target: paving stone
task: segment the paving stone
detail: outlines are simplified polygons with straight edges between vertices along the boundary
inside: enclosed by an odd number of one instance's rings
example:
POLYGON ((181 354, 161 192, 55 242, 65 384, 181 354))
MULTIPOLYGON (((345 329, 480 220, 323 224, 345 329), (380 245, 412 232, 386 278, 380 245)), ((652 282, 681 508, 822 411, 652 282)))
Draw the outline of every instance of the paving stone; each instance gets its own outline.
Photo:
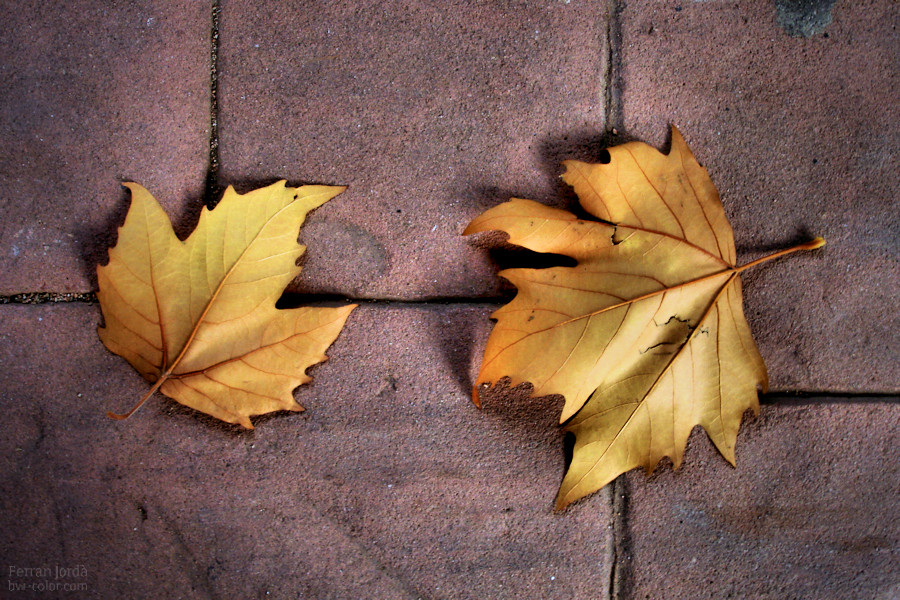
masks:
MULTIPOLYGON (((147 385, 122 359, 107 352, 95 335, 100 309, 83 303, 30 306, 0 305, 0 408, 5 416, 0 435, 0 549, 6 564, 18 567, 84 567, 87 576, 70 579, 98 597, 459 598, 604 598, 609 588, 611 550, 609 495, 600 492, 562 514, 552 512, 554 497, 563 472, 563 441, 555 421, 561 407, 550 399, 525 402, 494 396, 481 412, 470 403, 469 391, 488 330, 487 305, 411 306, 367 306, 357 309, 329 353, 331 360, 310 370, 314 380, 295 394, 307 411, 256 418, 253 432, 220 423, 162 397, 153 399, 128 421, 111 421, 103 413, 124 410, 147 390, 147 385)), ((37 577, 16 576, 16 584, 36 583, 37 577)))
POLYGON ((468 222, 486 209, 515 196, 558 203, 566 201, 559 163, 564 158, 584 155, 604 128, 607 3, 548 0, 527 3, 465 2, 322 2, 312 8, 305 2, 258 3, 244 0, 223 0, 221 12, 219 98, 221 181, 244 189, 279 179, 350 186, 346 192, 314 214, 301 237, 310 247, 304 291, 362 298, 405 299, 496 296, 503 288, 489 255, 475 240, 459 237, 468 222))
POLYGON ((675 473, 666 465, 648 479, 638 470, 627 475, 623 491, 627 497, 628 552, 620 563, 623 597, 681 599, 729 598, 854 600, 861 598, 888 600, 900 597, 900 466, 895 455, 900 441, 900 398, 878 403, 854 404, 834 397, 764 406, 759 418, 746 423, 738 441, 736 469, 725 463, 699 428, 690 439, 683 467, 675 473))
POLYGON ((740 259, 744 261, 820 234, 828 240, 827 248, 747 272, 744 277, 746 312, 770 370, 772 389, 897 393, 900 388, 900 347, 895 342, 900 336, 900 221, 895 201, 900 184, 900 106, 898 95, 900 38, 896 30, 900 5, 889 0, 847 3, 815 2, 742 3, 630 0, 620 13, 621 123, 625 134, 665 147, 669 122, 678 126, 719 189, 734 230, 740 259), (794 37, 815 31, 811 38, 794 37))
POLYGON ((201 205, 209 149, 209 42, 212 12, 208 4, 179 0, 113 4, 79 1, 56 4, 28 0, 2 3, 0 15, 4 30, 0 40, 0 214, 0 296, 28 292, 86 292, 96 289, 95 265, 102 260, 129 203, 121 181, 137 181, 155 193, 178 222, 197 217, 188 207, 201 205))

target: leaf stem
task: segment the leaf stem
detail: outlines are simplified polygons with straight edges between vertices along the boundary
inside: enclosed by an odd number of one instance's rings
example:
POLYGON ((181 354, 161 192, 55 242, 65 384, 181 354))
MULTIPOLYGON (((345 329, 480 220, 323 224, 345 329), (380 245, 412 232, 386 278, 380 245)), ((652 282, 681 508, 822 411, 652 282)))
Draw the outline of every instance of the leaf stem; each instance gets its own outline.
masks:
POLYGON ((169 372, 165 372, 157 381, 149 391, 131 410, 124 414, 119 414, 109 411, 106 413, 107 417, 116 420, 123 420, 128 418, 138 410, 162 385, 169 376, 169 372))
POLYGON ((745 270, 770 260, 801 250, 812 250, 825 246, 825 238, 817 237, 810 241, 763 257, 741 266, 734 269, 734 272, 739 273, 745 270))

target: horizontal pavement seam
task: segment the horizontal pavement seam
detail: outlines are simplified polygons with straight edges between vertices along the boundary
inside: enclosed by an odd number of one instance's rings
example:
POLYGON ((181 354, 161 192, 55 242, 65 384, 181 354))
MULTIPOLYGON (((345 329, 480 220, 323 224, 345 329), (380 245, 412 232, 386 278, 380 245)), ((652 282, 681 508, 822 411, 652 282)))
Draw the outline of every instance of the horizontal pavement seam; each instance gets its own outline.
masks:
MULTIPOLYGON (((401 308, 405 306, 412 308, 419 307, 478 306, 499 308, 507 304, 510 298, 499 297, 440 297, 420 299, 382 299, 356 298, 333 295, 316 295, 288 294, 289 306, 284 306, 285 309, 309 306, 354 303, 363 306, 401 308)), ((791 389, 769 390, 759 396, 761 404, 767 405, 790 404, 825 404, 891 402, 900 402, 900 391, 870 391, 791 389)), ((96 292, 76 293, 36 292, 27 292, 0 297, 0 305, 10 305, 33 306, 51 304, 98 304, 96 292)))

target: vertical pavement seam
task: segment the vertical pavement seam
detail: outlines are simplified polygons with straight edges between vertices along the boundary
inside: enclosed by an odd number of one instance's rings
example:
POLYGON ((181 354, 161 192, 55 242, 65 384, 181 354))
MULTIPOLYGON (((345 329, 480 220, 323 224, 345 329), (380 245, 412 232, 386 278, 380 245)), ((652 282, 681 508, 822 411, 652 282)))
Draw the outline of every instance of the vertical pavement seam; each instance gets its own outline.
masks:
POLYGON ((611 547, 612 555, 609 592, 608 597, 612 600, 625 600, 628 596, 628 586, 631 576, 630 565, 631 567, 629 541, 630 537, 627 526, 628 494, 628 484, 625 474, 618 476, 613 482, 611 492, 611 528, 612 534, 611 547))
POLYGON ((604 113, 606 120, 605 126, 606 130, 619 131, 623 130, 623 111, 622 98, 623 86, 621 62, 622 35, 620 14, 623 7, 621 0, 608 0, 608 12, 605 49, 606 70, 605 75, 604 113))
MULTIPOLYGON (((617 136, 623 129, 622 90, 621 45, 622 41, 620 16, 622 8, 622 0, 608 0, 605 49, 605 85, 604 102, 605 130, 617 136)), ((607 597, 611 600, 618 600, 624 597, 626 581, 628 577, 625 557, 628 551, 627 545, 628 535, 627 508, 627 485, 624 475, 620 475, 612 482, 609 501, 610 517, 610 542, 608 547, 610 567, 607 597)))
POLYGON ((210 115, 209 128, 209 152, 207 174, 205 185, 204 204, 210 209, 215 207, 221 192, 221 187, 219 183, 219 149, 218 126, 219 109, 218 96, 219 54, 219 31, 221 7, 220 0, 211 0, 211 16, 209 70, 210 115))

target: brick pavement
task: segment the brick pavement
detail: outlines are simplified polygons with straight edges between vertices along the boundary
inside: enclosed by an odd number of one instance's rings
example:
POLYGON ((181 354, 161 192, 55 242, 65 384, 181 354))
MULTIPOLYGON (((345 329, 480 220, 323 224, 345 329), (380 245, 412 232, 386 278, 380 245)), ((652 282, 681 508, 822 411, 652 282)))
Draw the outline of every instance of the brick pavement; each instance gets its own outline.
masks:
MULTIPOLYGON (((0 297, 0 356, 0 403, 6 416, 0 432, 0 548, 4 568, 85 567, 86 597, 467 598, 900 598, 900 533, 897 460, 900 223, 896 209, 900 136, 898 8, 888 0, 857 2, 546 1, 534 3, 254 3, 226 0, 214 5, 151 1, 125 7, 78 1, 52 9, 30 2, 0 6, 7 27, 0 37, 0 297), (493 237, 461 238, 469 219, 513 195, 571 207, 574 197, 557 179, 562 158, 594 159, 609 139, 640 139, 664 148, 669 122, 679 127, 721 191, 742 261, 815 234, 828 238, 827 248, 746 273, 745 310, 770 372, 774 392, 739 434, 736 470, 717 455, 702 432, 694 431, 681 471, 662 464, 652 478, 633 472, 559 515, 551 511, 565 455, 555 398, 525 400, 521 392, 493 394, 478 412, 467 398, 490 326, 488 316, 510 292, 495 271, 523 259, 493 237), (293 293, 376 301, 357 310, 309 385, 295 392, 306 413, 260 417, 252 433, 215 422, 158 396, 127 422, 110 422, 103 412, 124 409, 147 389, 142 379, 96 340, 99 309, 89 302, 55 303, 61 294, 94 292, 95 274, 128 206, 120 181, 137 180, 158 196, 182 233, 190 229, 204 200, 207 177, 240 190, 275 180, 350 185, 347 192, 315 212, 300 236, 310 251, 293 293), (29 292, 55 292, 38 306, 18 303, 29 292), (213 48, 217 59, 215 97, 209 72, 213 48)), ((10 592, 10 597, 50 597, 37 591, 10 592)), ((8 576, 15 583, 35 583, 35 576, 8 576)))

